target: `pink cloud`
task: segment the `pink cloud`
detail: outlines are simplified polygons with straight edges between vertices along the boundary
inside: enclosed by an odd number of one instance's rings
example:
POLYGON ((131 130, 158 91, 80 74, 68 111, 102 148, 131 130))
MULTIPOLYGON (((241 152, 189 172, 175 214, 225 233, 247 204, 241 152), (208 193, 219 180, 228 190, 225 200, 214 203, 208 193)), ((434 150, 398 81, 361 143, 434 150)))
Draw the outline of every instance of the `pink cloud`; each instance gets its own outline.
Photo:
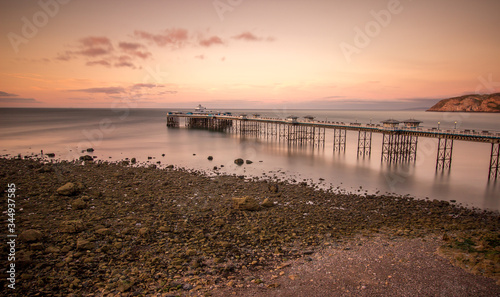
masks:
POLYGON ((87 66, 91 66, 98 65, 109 67, 111 66, 110 62, 109 62, 105 60, 99 60, 97 61, 90 61, 86 63, 87 66))
POLYGON ((172 28, 174 29, 169 29, 165 30, 163 34, 154 34, 144 31, 138 30, 134 31, 134 36, 143 39, 147 40, 154 43, 158 46, 169 46, 180 47, 186 44, 188 40, 188 31, 184 29, 172 28))
POLYGON ((139 43, 124 42, 120 42, 119 44, 119 48, 123 51, 133 56, 140 57, 138 58, 145 59, 151 57, 152 55, 149 51, 145 50, 145 46, 139 43))
POLYGON ((263 40, 271 42, 275 40, 275 38, 273 37, 266 37, 268 38, 258 37, 256 36, 252 33, 248 31, 246 31, 238 35, 231 37, 232 39, 250 41, 263 41, 263 40))
POLYGON ((224 44, 224 42, 220 38, 216 36, 213 36, 207 39, 200 40, 199 44, 206 47, 211 47, 209 46, 220 44, 224 44))

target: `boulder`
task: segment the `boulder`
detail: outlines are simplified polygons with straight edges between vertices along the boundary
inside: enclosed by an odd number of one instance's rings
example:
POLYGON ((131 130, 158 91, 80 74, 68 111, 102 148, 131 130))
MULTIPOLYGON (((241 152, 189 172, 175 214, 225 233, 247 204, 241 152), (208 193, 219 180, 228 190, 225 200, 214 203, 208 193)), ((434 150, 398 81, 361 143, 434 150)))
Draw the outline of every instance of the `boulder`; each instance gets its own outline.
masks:
POLYGON ((71 205, 73 209, 84 209, 87 205, 87 203, 81 198, 79 198, 72 201, 71 205))
POLYGON ((83 189, 83 185, 80 183, 73 183, 69 182, 64 185, 60 187, 57 189, 57 193, 60 195, 67 196, 71 196, 77 194, 81 190, 83 189))
POLYGON ((208 156, 208 160, 211 161, 213 160, 213 156, 208 156))
POLYGON ((30 230, 23 231, 20 235, 20 239, 21 241, 30 242, 35 242, 40 240, 43 238, 43 234, 40 231, 32 229, 28 229, 30 230))
POLYGON ((264 207, 269 208, 269 207, 273 207, 274 205, 274 203, 267 198, 265 198, 261 205, 264 207))
POLYGON ((234 162, 234 163, 238 165, 242 165, 244 164, 244 160, 241 158, 237 158, 239 159, 235 159, 234 162))
POLYGON ((93 157, 89 155, 83 155, 85 156, 80 156, 80 161, 93 161, 93 157))
POLYGON ((233 204, 236 209, 250 211, 255 211, 260 209, 260 205, 258 203, 254 198, 248 197, 244 197, 238 198, 234 197, 233 199, 232 197, 233 204))
POLYGON ((246 160, 246 162, 245 160, 246 164, 251 164, 254 162, 250 160, 246 160))

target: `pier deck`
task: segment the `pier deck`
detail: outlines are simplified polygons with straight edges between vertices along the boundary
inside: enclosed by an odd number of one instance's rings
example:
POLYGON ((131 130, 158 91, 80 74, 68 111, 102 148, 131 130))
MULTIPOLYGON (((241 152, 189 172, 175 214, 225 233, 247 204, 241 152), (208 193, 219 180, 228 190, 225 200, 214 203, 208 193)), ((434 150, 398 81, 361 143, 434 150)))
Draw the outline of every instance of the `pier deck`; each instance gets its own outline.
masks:
POLYGON ((167 127, 180 127, 180 120, 184 119, 184 126, 190 128, 198 128, 230 132, 261 137, 275 137, 293 143, 303 144, 307 143, 319 146, 325 143, 325 134, 327 129, 333 130, 334 146, 334 151, 345 151, 346 137, 346 131, 358 131, 358 156, 371 155, 371 145, 372 133, 383 133, 382 153, 381 160, 389 162, 416 161, 418 137, 437 138, 438 144, 436 170, 451 169, 453 140, 491 143, 491 150, 489 172, 488 178, 496 180, 500 175, 500 131, 478 131, 462 129, 446 129, 415 127, 388 127, 378 124, 366 124, 308 120, 300 121, 296 118, 287 119, 225 115, 199 114, 167 114, 167 127))

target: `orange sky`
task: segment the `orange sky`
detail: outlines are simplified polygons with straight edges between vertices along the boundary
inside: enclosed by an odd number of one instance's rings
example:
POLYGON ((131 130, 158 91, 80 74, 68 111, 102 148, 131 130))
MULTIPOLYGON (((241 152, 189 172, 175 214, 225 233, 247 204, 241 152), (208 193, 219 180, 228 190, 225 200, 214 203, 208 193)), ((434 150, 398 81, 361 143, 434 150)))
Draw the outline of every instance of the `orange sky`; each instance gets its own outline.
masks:
POLYGON ((332 0, 205 0, 102 1, 64 0, 16 1, 0 0, 0 53, 0 107, 93 107, 104 108, 127 107, 192 107, 200 103, 210 108, 394 108, 428 107, 438 99, 470 93, 500 92, 500 41, 498 37, 500 0, 467 1, 463 0, 354 0, 350 1, 332 0))

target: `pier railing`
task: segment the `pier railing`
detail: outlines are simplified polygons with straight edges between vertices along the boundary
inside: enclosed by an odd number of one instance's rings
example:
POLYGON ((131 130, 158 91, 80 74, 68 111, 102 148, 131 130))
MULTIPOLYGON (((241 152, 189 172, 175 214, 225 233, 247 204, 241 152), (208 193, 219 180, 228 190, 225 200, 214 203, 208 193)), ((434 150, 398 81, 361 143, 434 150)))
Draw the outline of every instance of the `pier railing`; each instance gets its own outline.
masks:
POLYGON ((393 162, 407 162, 416 160, 418 137, 438 138, 438 147, 436 163, 436 170, 443 170, 451 168, 453 144, 454 140, 491 143, 491 150, 488 179, 497 179, 500 175, 500 131, 479 131, 464 129, 447 129, 416 127, 387 126, 378 124, 370 124, 307 120, 299 120, 295 118, 288 119, 226 115, 198 114, 167 114, 167 127, 180 127, 180 120, 184 118, 184 126, 188 128, 197 128, 238 133, 242 135, 250 135, 259 137, 274 138, 297 144, 311 144, 317 146, 325 145, 326 129, 333 130, 334 146, 334 151, 345 151, 346 145, 346 131, 358 131, 358 156, 371 155, 371 145, 372 133, 382 133, 382 161, 393 162))

